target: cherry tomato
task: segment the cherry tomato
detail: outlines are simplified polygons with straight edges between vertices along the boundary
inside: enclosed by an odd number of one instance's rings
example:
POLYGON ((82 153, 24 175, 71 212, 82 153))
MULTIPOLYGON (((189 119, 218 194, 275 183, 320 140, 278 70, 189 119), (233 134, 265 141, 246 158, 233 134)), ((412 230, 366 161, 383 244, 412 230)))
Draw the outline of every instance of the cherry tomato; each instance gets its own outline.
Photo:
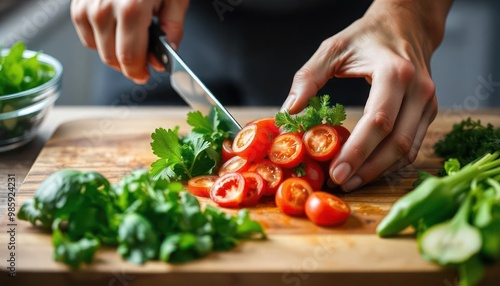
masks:
POLYGON ((212 175, 200 175, 202 176, 197 176, 192 178, 188 181, 187 190, 192 194, 196 196, 205 197, 210 197, 210 192, 211 188, 214 183, 218 178, 218 176, 212 175))
POLYGON ((346 142, 350 135, 351 134, 349 130, 343 126, 339 125, 335 125, 337 126, 333 126, 333 127, 337 132, 339 138, 342 145, 346 142))
POLYGON ((296 167, 292 169, 290 173, 290 177, 296 177, 304 179, 310 184, 314 191, 318 191, 321 190, 323 185, 325 181, 325 174, 322 166, 317 162, 311 159, 306 157, 303 162, 296 167))
POLYGON ((267 151, 271 143, 272 135, 264 128, 254 124, 251 124, 246 126, 238 132, 234 139, 233 144, 233 150, 235 154, 246 159, 250 161, 256 161, 261 160, 267 155, 267 151))
POLYGON ((305 205, 305 211, 308 218, 314 223, 321 226, 327 226, 341 224, 347 220, 351 212, 349 205, 342 200, 336 196, 325 192, 315 192, 309 196, 305 205))
POLYGON ((341 145, 339 139, 337 132, 332 126, 325 124, 320 124, 314 126, 308 130, 304 133, 303 140, 305 147, 306 153, 312 158, 318 161, 327 161, 331 159, 339 150, 341 145))
POLYGON ((305 214, 305 205, 308 198, 313 192, 311 185, 305 180, 300 178, 287 178, 279 187, 275 199, 277 207, 284 213, 291 216, 300 216, 305 214))
POLYGON ((301 138, 297 134, 291 133, 283 133, 279 135, 272 141, 271 146, 268 152, 268 156, 271 161, 281 167, 286 168, 291 168, 295 167, 301 163, 304 157, 305 151, 304 145, 301 138))
POLYGON ((222 162, 224 163, 228 161, 230 159, 235 156, 235 154, 232 148, 232 141, 229 139, 225 139, 222 144, 222 162))
POLYGON ((247 188, 245 179, 242 174, 235 172, 230 172, 232 173, 227 173, 217 179, 213 185, 210 191, 210 196, 212 200, 222 207, 235 207, 239 205, 247 194, 248 189, 247 188))
POLYGON ((247 171, 250 166, 250 162, 248 160, 236 155, 230 159, 223 164, 220 168, 217 175, 221 176, 229 172, 242 172, 247 171))
POLYGON ((267 187, 267 183, 258 173, 254 172, 247 171, 242 173, 245 179, 247 188, 248 189, 247 194, 243 199, 241 203, 242 206, 252 206, 256 205, 259 200, 263 195, 267 187))
POLYGON ((262 127, 266 129, 270 132, 274 139, 280 132, 279 128, 280 127, 276 126, 274 117, 270 117, 268 118, 263 118, 252 121, 247 124, 247 125, 254 124, 262 127))
POLYGON ((264 196, 270 196, 275 195, 278 188, 282 181, 283 181, 284 177, 283 169, 270 161, 271 160, 263 160, 251 166, 250 166, 249 170, 257 173, 262 176, 262 177, 267 183, 267 188, 265 192, 264 191, 264 196))

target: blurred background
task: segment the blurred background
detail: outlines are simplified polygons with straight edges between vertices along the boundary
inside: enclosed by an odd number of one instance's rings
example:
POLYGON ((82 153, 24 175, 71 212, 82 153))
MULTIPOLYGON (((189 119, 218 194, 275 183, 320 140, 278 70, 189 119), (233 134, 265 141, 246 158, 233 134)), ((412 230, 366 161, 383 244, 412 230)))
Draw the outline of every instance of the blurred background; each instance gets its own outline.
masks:
MULTIPOLYGON (((332 11, 302 7, 294 0, 289 12, 267 3, 265 11, 257 11, 252 3, 261 1, 242 0, 241 4, 222 13, 214 8, 215 1, 192 1, 186 20, 185 37, 180 48, 180 54, 184 59, 215 94, 222 96, 221 101, 229 105, 279 105, 286 96, 294 73, 310 57, 321 41, 360 17, 371 1, 360 1, 356 11, 351 10, 339 1, 335 6, 336 15, 330 17, 332 11), (303 23, 311 23, 312 28, 304 27, 303 23), (328 27, 321 30, 313 26, 328 27), (292 8, 301 13, 291 12, 292 8), (291 31, 285 36, 283 31, 291 31), (331 24, 334 17, 336 24, 331 24), (291 19, 287 24, 286 17, 291 19)), ((18 40, 24 41, 30 50, 40 50, 54 56, 62 62, 64 70, 62 95, 56 104, 63 105, 183 104, 176 96, 164 95, 172 93, 166 74, 155 73, 147 86, 137 86, 116 72, 102 64, 96 51, 86 49, 79 40, 70 19, 70 0, 0 0, 0 46, 8 47, 18 40)), ((500 1, 490 0, 456 0, 448 17, 445 38, 432 60, 432 72, 436 87, 440 107, 471 110, 481 107, 500 106, 500 54, 495 51, 500 51, 500 1)), ((320 92, 332 94, 335 101, 348 105, 362 105, 369 89, 364 80, 334 80, 320 92), (357 100, 352 100, 352 93, 361 93, 357 100)))

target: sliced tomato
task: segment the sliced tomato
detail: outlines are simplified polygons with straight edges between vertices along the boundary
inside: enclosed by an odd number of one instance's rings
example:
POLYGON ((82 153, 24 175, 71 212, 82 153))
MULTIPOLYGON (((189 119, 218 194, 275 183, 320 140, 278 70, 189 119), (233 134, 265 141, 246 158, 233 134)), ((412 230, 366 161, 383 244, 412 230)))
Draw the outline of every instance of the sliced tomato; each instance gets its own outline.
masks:
POLYGON ((296 177, 301 178, 307 181, 312 187, 314 191, 320 191, 325 181, 325 174, 322 166, 317 162, 311 159, 306 157, 303 162, 296 167, 292 169, 291 168, 290 177, 296 177))
POLYGON ((268 118, 263 118, 252 121, 247 124, 247 125, 252 124, 256 124, 254 125, 260 126, 266 129, 270 132, 274 139, 280 132, 279 128, 280 127, 276 126, 274 117, 270 117, 268 118))
POLYGON ((250 162, 248 160, 236 155, 227 161, 219 168, 218 175, 221 176, 229 172, 242 172, 247 171, 250 166, 250 162))
POLYGON ((305 180, 300 178, 288 178, 280 185, 277 191, 275 199, 277 207, 284 213, 291 216, 300 216, 305 214, 305 208, 306 202, 308 198, 313 192, 311 185, 305 180))
POLYGON ((222 207, 235 207, 239 205, 243 200, 246 197, 248 189, 247 188, 245 179, 242 174, 234 172, 230 173, 227 173, 217 179, 214 183, 210 191, 210 196, 213 201, 222 207))
POLYGON ((262 177, 267 183, 267 188, 263 195, 266 196, 270 196, 275 195, 278 188, 282 181, 283 181, 284 177, 283 169, 270 161, 271 160, 263 160, 250 166, 249 170, 257 173, 262 176, 262 177))
POLYGON ((293 133, 282 133, 275 138, 272 142, 268 154, 269 159, 274 163, 284 168, 291 168, 295 167, 300 164, 303 160, 305 154, 305 150, 303 142, 301 138, 297 134, 293 133))
POLYGON ((188 181, 187 190, 192 194, 196 196, 205 197, 209 198, 210 196, 210 192, 211 188, 216 180, 218 179, 218 176, 212 175, 200 175, 202 176, 197 176, 192 178, 188 181))
POLYGON ((339 138, 342 145, 346 142, 350 135, 351 134, 349 130, 343 126, 339 125, 335 125, 337 126, 333 126, 333 127, 337 132, 339 138))
POLYGON ((304 133, 303 140, 305 147, 306 153, 312 158, 319 161, 327 161, 331 159, 340 149, 341 144, 336 130, 332 126, 325 124, 320 124, 314 126, 308 130, 304 133))
POLYGON ((267 155, 267 151, 270 145, 272 137, 268 130, 255 124, 251 124, 246 126, 238 132, 234 138, 232 147, 235 154, 250 161, 256 161, 261 160, 267 155))
POLYGON ((230 159, 235 156, 235 154, 232 148, 232 146, 233 142, 229 139, 225 139, 222 144, 222 162, 224 163, 228 161, 230 159))
POLYGON ((267 187, 267 183, 258 173, 254 172, 247 171, 242 173, 246 181, 246 185, 248 190, 246 195, 241 203, 242 206, 255 206, 263 195, 267 187))
POLYGON ((345 222, 348 218, 351 212, 350 206, 338 197, 332 194, 324 192, 314 192, 308 199, 305 206, 306 216, 314 223, 321 226, 326 226, 337 225, 345 222))

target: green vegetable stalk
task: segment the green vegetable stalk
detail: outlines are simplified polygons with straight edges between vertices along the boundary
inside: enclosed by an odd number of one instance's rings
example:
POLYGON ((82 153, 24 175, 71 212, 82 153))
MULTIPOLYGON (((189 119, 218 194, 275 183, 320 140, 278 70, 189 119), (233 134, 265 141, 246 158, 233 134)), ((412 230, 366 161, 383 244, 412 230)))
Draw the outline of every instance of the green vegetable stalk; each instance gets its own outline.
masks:
POLYGON ((435 219, 442 219, 449 218, 456 210, 464 196, 467 192, 473 179, 481 180, 481 179, 500 174, 500 159, 498 159, 500 152, 492 154, 488 154, 477 161, 470 164, 457 171, 451 172, 449 176, 440 178, 436 177, 430 177, 426 179, 415 189, 397 201, 393 206, 388 214, 377 227, 377 233, 383 237, 394 235, 411 225, 416 226, 421 219, 431 217, 435 219))

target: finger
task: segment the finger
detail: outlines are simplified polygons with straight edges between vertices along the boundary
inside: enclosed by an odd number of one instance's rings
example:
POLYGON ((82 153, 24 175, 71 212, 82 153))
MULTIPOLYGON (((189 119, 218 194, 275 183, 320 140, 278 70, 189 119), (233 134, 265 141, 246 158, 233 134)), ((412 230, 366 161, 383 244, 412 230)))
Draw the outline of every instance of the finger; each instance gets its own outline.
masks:
POLYGON ((129 1, 118 7, 117 16, 116 39, 116 55, 122 71, 125 76, 131 79, 138 84, 142 84, 146 83, 149 77, 149 72, 146 65, 148 41, 148 30, 152 16, 152 10, 142 9, 139 1, 129 1))
POLYGON ((74 0, 71 4, 71 18, 76 30, 78 36, 83 45, 87 47, 92 49, 96 49, 96 45, 92 28, 90 24, 85 6, 85 1, 80 1, 74 0))
POLYGON ((94 37, 97 49, 102 62, 112 67, 117 70, 120 70, 120 66, 116 54, 115 36, 116 32, 116 22, 113 13, 113 9, 112 5, 101 5, 96 0, 90 8, 89 6, 89 16, 93 29, 94 37))
POLYGON ((354 129, 351 135, 343 147, 340 154, 332 164, 331 169, 333 170, 331 177, 335 183, 342 185, 352 176, 367 159, 375 149, 392 131, 402 103, 404 94, 409 86, 414 74, 414 69, 412 64, 403 60, 397 61, 390 65, 385 64, 390 60, 381 60, 385 63, 373 74, 372 79, 373 84, 370 93, 369 98, 366 105, 364 114, 354 129))
POLYGON ((437 114, 438 109, 437 104, 437 99, 434 99, 429 105, 422 117, 421 121, 418 127, 412 147, 410 153, 406 157, 402 158, 397 162, 392 165, 385 173, 393 173, 406 166, 414 162, 418 155, 429 126, 434 120, 437 114))
POLYGON ((392 133, 383 140, 360 167, 354 176, 353 176, 340 187, 345 191, 350 191, 355 189, 366 183, 375 179, 395 163, 402 158, 406 158, 411 151, 421 119, 424 106, 419 107, 414 100, 404 100, 401 110, 397 119, 397 123, 392 133))
POLYGON ((187 10, 189 6, 189 0, 170 0, 165 2, 161 9, 159 13, 159 24, 163 31, 167 34, 167 38, 170 44, 175 51, 177 49, 182 38, 183 34, 184 21, 187 10))
POLYGON ((324 41, 310 59, 306 63, 303 67, 298 70, 293 79, 292 85, 288 96, 281 108, 282 111, 288 110, 292 114, 298 113, 306 107, 310 98, 316 95, 320 88, 324 86, 329 79, 334 75, 338 66, 340 66, 342 59, 338 56, 345 47, 339 45, 340 40, 335 36, 324 41))
POLYGON ((384 173, 396 171, 414 162, 417 157, 420 148, 428 128, 437 114, 437 100, 435 96, 433 84, 429 77, 429 84, 419 85, 415 88, 411 95, 405 99, 397 121, 398 123, 394 130, 371 155, 368 159, 360 168, 356 174, 340 187, 345 191, 350 191, 376 179, 384 173))
POLYGON ((165 71, 165 67, 161 64, 153 54, 149 53, 148 56, 148 60, 152 67, 156 70, 161 72, 165 71))

